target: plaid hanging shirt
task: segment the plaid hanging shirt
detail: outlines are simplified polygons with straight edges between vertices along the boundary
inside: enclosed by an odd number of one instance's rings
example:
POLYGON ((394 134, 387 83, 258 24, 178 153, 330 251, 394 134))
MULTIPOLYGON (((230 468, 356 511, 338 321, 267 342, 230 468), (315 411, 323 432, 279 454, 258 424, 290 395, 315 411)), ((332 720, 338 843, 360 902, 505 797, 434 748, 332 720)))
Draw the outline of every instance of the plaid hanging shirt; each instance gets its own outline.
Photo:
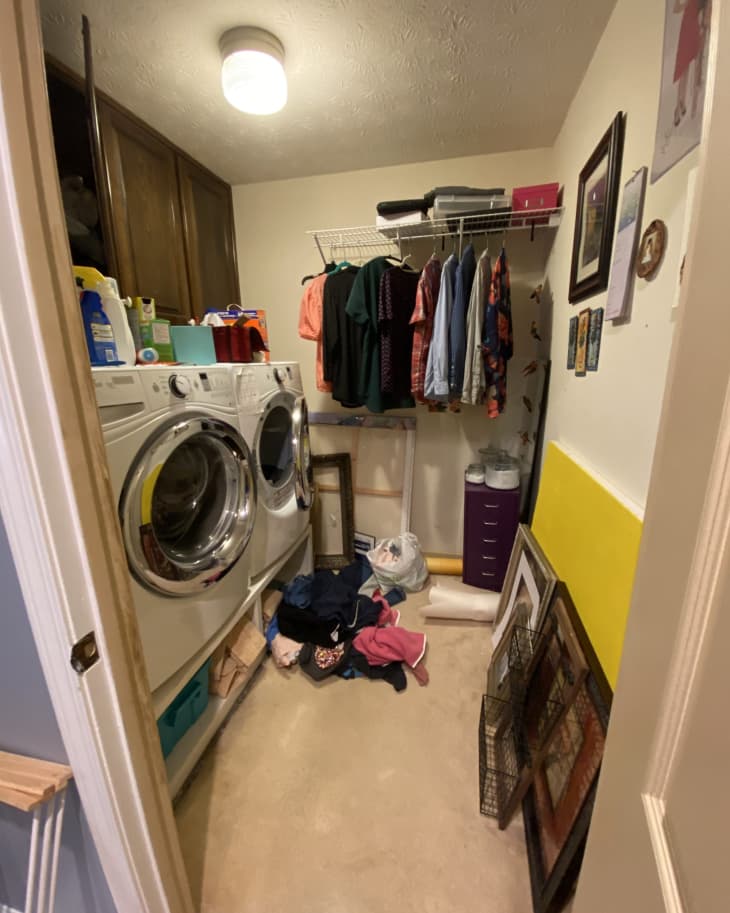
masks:
POLYGON ((439 293, 442 265, 434 254, 424 266, 417 287, 415 305, 410 321, 414 328, 411 362, 411 392, 418 402, 425 402, 424 393, 425 379, 429 350, 433 334, 434 314, 439 293))
POLYGON ((513 335, 511 309, 510 277, 506 252, 503 248, 494 266, 483 328, 482 345, 487 393, 487 413, 490 418, 495 418, 504 411, 507 397, 507 362, 513 355, 513 335))

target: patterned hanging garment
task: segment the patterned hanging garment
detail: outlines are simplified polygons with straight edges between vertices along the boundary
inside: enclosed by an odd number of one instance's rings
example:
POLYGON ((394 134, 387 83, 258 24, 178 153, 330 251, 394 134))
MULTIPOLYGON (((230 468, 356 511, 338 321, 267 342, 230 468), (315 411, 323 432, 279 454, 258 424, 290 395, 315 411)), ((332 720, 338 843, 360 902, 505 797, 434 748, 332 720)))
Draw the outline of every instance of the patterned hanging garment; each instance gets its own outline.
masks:
POLYGON ((513 336, 511 308, 510 277, 506 251, 503 247, 493 269, 489 296, 483 326, 482 345, 485 373, 487 413, 490 418, 496 418, 505 410, 507 395, 507 361, 513 356, 513 336))

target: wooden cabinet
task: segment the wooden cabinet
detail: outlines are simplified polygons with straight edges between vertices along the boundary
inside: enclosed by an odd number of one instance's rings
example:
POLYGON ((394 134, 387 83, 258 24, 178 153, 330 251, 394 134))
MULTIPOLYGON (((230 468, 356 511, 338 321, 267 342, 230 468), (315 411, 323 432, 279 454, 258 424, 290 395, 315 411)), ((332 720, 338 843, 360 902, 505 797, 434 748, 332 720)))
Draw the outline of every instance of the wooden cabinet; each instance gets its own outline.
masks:
POLYGON ((122 294, 155 297, 157 315, 178 323, 186 322, 192 313, 178 184, 176 154, 174 149, 136 121, 109 104, 100 101, 99 108, 103 148, 108 172, 111 197, 111 218, 122 294))
POLYGON ((192 313, 201 318, 207 308, 225 309, 229 304, 240 302, 234 238, 231 187, 186 157, 178 156, 178 174, 192 313))
POLYGON ((519 522, 520 494, 519 488, 511 490, 498 490, 479 484, 465 483, 464 515, 463 582, 482 588, 501 591, 519 522))
POLYGON ((122 295, 155 297, 158 316, 183 324, 193 315, 201 317, 207 308, 224 308, 240 300, 236 259, 231 187, 114 101, 93 88, 93 80, 87 88, 80 78, 52 60, 47 61, 49 97, 60 179, 71 175, 78 185, 97 195, 99 211, 108 217, 102 234, 100 221, 88 238, 69 233, 75 263, 98 266, 105 274, 117 275, 122 295), (101 161, 88 141, 86 92, 97 98, 101 144, 101 161))

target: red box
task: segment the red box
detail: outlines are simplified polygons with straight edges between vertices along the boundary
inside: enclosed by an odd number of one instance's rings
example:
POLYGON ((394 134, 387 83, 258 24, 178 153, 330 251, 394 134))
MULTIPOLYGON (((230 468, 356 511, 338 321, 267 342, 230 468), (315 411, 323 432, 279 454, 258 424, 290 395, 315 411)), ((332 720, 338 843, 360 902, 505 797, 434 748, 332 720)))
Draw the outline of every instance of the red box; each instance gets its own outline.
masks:
POLYGON ((513 212, 511 222, 512 227, 519 227, 528 224, 542 225, 548 224, 549 216, 525 219, 519 217, 520 211, 536 211, 546 209, 548 210, 558 208, 560 195, 560 183, 548 183, 544 184, 514 188, 512 194, 512 208, 513 212))

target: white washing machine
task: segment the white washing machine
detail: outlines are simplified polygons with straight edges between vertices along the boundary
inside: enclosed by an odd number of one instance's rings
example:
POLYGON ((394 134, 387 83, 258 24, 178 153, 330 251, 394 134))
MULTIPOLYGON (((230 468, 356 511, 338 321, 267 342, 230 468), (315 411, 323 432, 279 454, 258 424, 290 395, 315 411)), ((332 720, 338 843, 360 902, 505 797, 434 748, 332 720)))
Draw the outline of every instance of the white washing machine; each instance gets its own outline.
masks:
POLYGON ((242 364, 233 368, 242 434, 252 448, 256 470, 258 505, 256 523, 252 539, 251 572, 254 581, 268 573, 305 534, 310 522, 310 510, 313 498, 313 482, 307 405, 304 397, 299 364, 292 362, 242 364))
POLYGON ((170 682, 197 654, 200 663, 206 658, 205 647, 245 601, 250 585, 250 543, 256 515, 256 483, 252 455, 241 433, 232 374, 223 368, 153 367, 92 369, 113 487, 117 503, 150 686, 156 710, 162 710, 154 695, 168 695, 170 682))

